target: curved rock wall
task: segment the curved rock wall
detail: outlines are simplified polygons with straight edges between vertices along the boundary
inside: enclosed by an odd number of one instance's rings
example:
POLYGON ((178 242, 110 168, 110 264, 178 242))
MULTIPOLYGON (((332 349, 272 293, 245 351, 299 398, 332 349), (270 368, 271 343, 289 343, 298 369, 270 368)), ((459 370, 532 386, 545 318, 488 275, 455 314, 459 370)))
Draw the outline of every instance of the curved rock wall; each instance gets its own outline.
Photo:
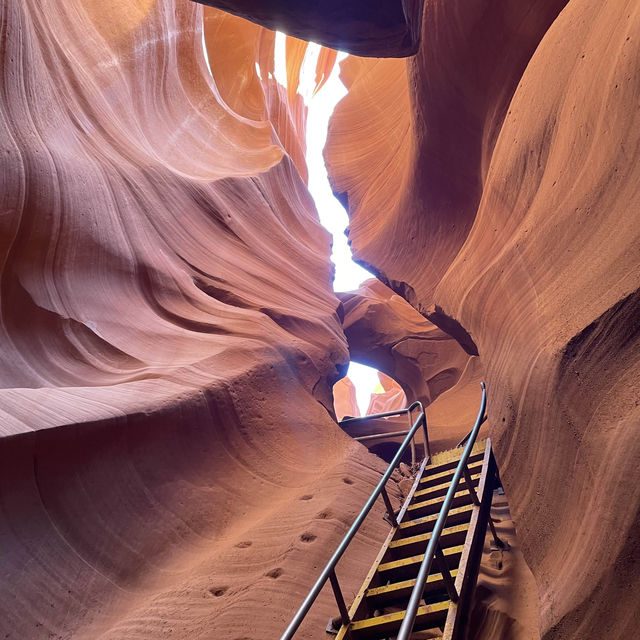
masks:
MULTIPOLYGON (((541 632, 545 639, 584 638, 604 624, 610 638, 628 638, 640 621, 640 549, 636 532, 640 522, 638 366, 640 262, 639 117, 640 13, 635 2, 571 0, 561 12, 563 2, 501 3, 469 13, 454 3, 426 2, 421 51, 402 69, 402 61, 389 61, 406 80, 411 107, 404 117, 409 134, 393 158, 407 166, 393 168, 382 180, 368 181, 371 158, 386 156, 398 133, 386 133, 387 114, 372 110, 367 130, 380 130, 376 141, 351 117, 361 108, 389 100, 382 79, 374 76, 371 96, 362 88, 349 94, 335 112, 327 155, 336 191, 346 193, 351 214, 350 239, 357 257, 370 265, 420 310, 478 350, 485 368, 489 392, 489 426, 525 556, 538 584, 541 632), (345 130, 351 130, 350 145, 361 145, 368 152, 360 156, 341 153, 345 130)), ((380 67, 376 60, 344 64, 345 77, 355 89, 380 67)))
POLYGON ((334 405, 337 420, 339 421, 346 417, 360 417, 360 410, 357 402, 356 389, 349 377, 344 377, 337 381, 333 387, 334 405))
POLYGON ((366 264, 421 311, 428 311, 433 303, 433 291, 464 242, 473 223, 498 132, 512 96, 535 49, 566 0, 542 0, 524 5, 514 0, 506 3, 425 2, 422 43, 417 55, 407 60, 348 59, 342 65, 343 82, 350 90, 349 96, 336 106, 325 151, 330 180, 336 192, 348 200, 350 217, 349 238, 356 260, 366 264))
MULTIPOLYGON (((202 8, 189 2, 141 0, 126 2, 4 2, 1 17, 0 175, 2 179, 0 405, 0 566, 0 636, 22 638, 146 638, 277 637, 316 573, 379 477, 381 465, 361 447, 350 442, 333 422, 331 388, 347 363, 348 353, 331 287, 330 245, 304 183, 304 106, 269 78, 270 33, 237 22, 216 30, 227 19, 208 9, 205 27, 212 77, 203 51, 202 8), (269 616, 248 614, 268 601, 269 616), (262 83, 256 76, 255 60, 263 65, 262 83)), ((356 588, 388 527, 374 515, 342 570, 345 590, 356 588)), ((310 636, 336 611, 327 593, 309 619, 310 636)))
POLYGON ((378 372, 378 376, 383 393, 372 393, 367 411, 367 415, 386 412, 401 409, 407 406, 406 396, 403 389, 398 383, 388 376, 381 372, 378 372))

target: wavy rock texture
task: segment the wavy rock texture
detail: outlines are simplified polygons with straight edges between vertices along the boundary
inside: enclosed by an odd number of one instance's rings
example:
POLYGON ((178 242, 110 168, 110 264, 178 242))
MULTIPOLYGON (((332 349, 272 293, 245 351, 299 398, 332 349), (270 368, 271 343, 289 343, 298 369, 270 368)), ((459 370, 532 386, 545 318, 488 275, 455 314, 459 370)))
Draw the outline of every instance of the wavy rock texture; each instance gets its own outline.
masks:
POLYGON ((290 35, 357 55, 384 57, 401 57, 414 54, 418 50, 422 9, 422 0, 387 0, 383 2, 371 2, 364 0, 317 0, 313 2, 291 2, 287 0, 196 0, 204 4, 219 8, 268 28, 283 31, 290 35))
POLYGON ((348 200, 350 217, 349 236, 357 260, 367 264, 422 312, 433 305, 433 291, 464 242, 473 223, 496 138, 509 103, 532 53, 566 1, 540 1, 524 6, 513 0, 507 3, 474 4, 438 1, 424 3, 423 42, 416 56, 407 61, 348 58, 343 64, 341 78, 350 91, 348 98, 337 105, 324 154, 334 190, 348 200))
POLYGON ((454 334, 481 354, 489 391, 490 428, 524 554, 538 585, 540 630, 544 639, 583 639, 606 621, 607 636, 626 639, 640 623, 640 546, 636 532, 640 523, 640 477, 636 463, 640 455, 639 305, 640 117, 640 11, 634 2, 571 0, 567 4, 547 1, 525 6, 515 2, 461 7, 458 2, 426 2, 421 52, 411 61, 345 61, 343 74, 352 91, 335 112, 327 152, 334 188, 348 199, 351 217, 350 240, 358 258, 374 267, 397 290, 434 321, 447 321, 454 334), (366 124, 354 116, 367 108, 372 116, 366 124), (383 172, 380 157, 388 158, 393 169, 383 172), (397 106, 392 119, 383 107, 391 102, 397 106), (408 130, 401 142, 397 132, 408 130))
MULTIPOLYGON (((81 638, 92 639, 277 637, 380 474, 381 463, 345 437, 332 420, 332 387, 349 357, 331 289, 330 245, 304 183, 304 108, 299 98, 280 89, 270 75, 273 34, 207 9, 205 24, 212 78, 202 48, 202 7, 168 0, 121 2, 5 2, 2 7, 0 131, 2 195, 1 282, 0 567, 0 635, 7 638, 81 638)), ((341 570, 346 594, 357 587, 388 528, 375 514, 341 570)), ((327 593, 311 615, 305 637, 312 637, 336 611, 327 593)), ((330 63, 332 54, 323 54, 319 68, 330 63)))

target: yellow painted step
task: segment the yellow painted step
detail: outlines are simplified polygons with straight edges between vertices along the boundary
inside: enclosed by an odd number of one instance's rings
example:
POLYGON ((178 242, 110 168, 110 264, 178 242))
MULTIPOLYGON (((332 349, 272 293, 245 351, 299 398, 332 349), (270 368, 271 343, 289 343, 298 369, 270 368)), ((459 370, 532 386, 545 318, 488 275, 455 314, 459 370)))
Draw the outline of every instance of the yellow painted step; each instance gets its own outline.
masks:
MULTIPOLYGON (((406 512, 406 516, 410 518, 421 517, 439 513, 445 496, 440 496, 429 500, 419 501, 410 504, 406 512)), ((456 492, 452 500, 451 507, 455 508, 472 503, 472 499, 468 490, 465 488, 456 492)))
MULTIPOLYGON (((407 602, 415 585, 416 579, 410 579, 383 586, 368 589, 365 593, 365 597, 370 605, 371 609, 384 607, 390 603, 399 602, 407 602)), ((425 588, 425 593, 429 593, 439 591, 444 591, 446 587, 441 573, 436 573, 429 576, 425 588)), ((451 572, 452 578, 455 580, 458 570, 454 568, 451 572)))
MULTIPOLYGON (((452 449, 436 453, 432 455, 428 467, 434 467, 441 466, 459 461, 465 448, 463 447, 457 447, 452 449)), ((482 439, 477 441, 472 449, 471 454, 472 457, 480 453, 483 453, 486 445, 486 439, 482 439)))
MULTIPOLYGON (((416 499, 424 499, 438 497, 442 495, 446 495, 451 483, 449 479, 449 481, 433 486, 428 487, 415 492, 413 498, 414 501, 419 501, 416 499)), ((482 474, 478 471, 478 473, 472 473, 471 477, 473 486, 476 487, 482 474)), ((466 481, 463 475, 460 481, 459 488, 466 488, 466 481)))
MULTIPOLYGON (((426 550, 428 542, 431 537, 431 533, 426 533, 398 539, 391 542, 389 546, 389 550, 393 557, 400 555, 411 555, 426 550)), ((441 547, 445 548, 464 544, 469 527, 469 523, 465 523, 459 525, 450 527, 443 529, 440 541, 441 547)))
MULTIPOLYGON (((383 574, 385 580, 389 574, 395 580, 415 578, 424 557, 424 553, 417 555, 382 563, 377 568, 378 573, 383 574)), ((450 569, 457 567, 462 553, 463 548, 462 544, 457 546, 443 549, 444 556, 450 569)), ((433 571, 437 571, 437 565, 434 560, 433 571)))
MULTIPOLYGON (((432 486, 452 478, 459 460, 449 465, 445 465, 446 468, 438 467, 433 467, 427 466, 420 481, 420 488, 427 486, 432 486)), ((467 466, 471 472, 480 470, 483 462, 483 452, 479 452, 468 459, 467 466)))
MULTIPOLYGON (((433 528, 438 517, 438 513, 431 515, 401 522, 395 538, 424 533, 429 533, 433 528)), ((446 524, 449 525, 454 525, 469 521, 471 517, 473 506, 472 504, 468 504, 450 510, 446 524)))
MULTIPOLYGON (((387 614, 350 623, 350 637, 360 639, 379 639, 386 638, 398 631, 405 616, 405 610, 393 613, 387 614)), ((415 621, 414 630, 429 628, 442 628, 445 622, 450 602, 446 601, 419 607, 415 621)))

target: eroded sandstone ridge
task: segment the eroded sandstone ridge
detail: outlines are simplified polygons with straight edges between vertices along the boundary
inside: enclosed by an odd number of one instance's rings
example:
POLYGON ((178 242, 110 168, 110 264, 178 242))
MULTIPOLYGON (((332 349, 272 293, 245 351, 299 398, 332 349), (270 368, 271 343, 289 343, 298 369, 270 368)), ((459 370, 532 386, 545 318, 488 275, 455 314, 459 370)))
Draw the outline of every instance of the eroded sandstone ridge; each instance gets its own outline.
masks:
MULTIPOLYGON (((346 438, 332 420, 331 384, 343 373, 348 354, 330 284, 329 244, 305 186, 304 138, 305 108, 295 89, 306 42, 287 38, 288 91, 273 79, 273 32, 182 0, 9 2, 1 6, 0 174, 2 178, 0 462, 0 631, 5 637, 107 639, 277 637, 311 580, 379 477, 380 463, 346 438)), ((385 5, 396 16, 381 28, 350 23, 339 35, 346 49, 375 56, 414 51, 422 24, 421 47, 410 60, 348 58, 341 73, 350 92, 335 114, 327 154, 334 187, 351 211, 350 237, 357 256, 418 309, 483 360, 490 396, 490 428, 525 556, 538 584, 540 630, 550 640, 587 638, 596 631, 612 638, 633 638, 639 625, 640 429, 639 378, 640 8, 629 0, 553 0, 476 3, 437 0, 420 2, 336 3, 345 8, 385 5)), ((346 593, 355 591, 387 528, 376 514, 369 519, 340 576, 346 593)), ((336 611, 328 593, 313 610, 300 637, 314 637, 336 611)), ((452 424, 460 404, 444 392, 432 406, 430 423, 452 424)), ((308 17, 304 3, 236 1, 229 9, 288 6, 294 18, 308 17)), ((321 86, 337 55, 325 48, 316 71, 321 86)), ((316 40, 340 23, 323 17, 306 31, 316 40)), ((469 393, 476 372, 466 366, 455 393, 469 393)))
MULTIPOLYGON (((209 61, 203 51, 203 7, 187 2, 142 0, 121 2, 63 2, 4 2, 1 11, 0 175, 2 180, 2 289, 0 425, 0 636, 32 640, 56 638, 119 639, 277 637, 308 586, 308 573, 326 557, 379 476, 380 463, 343 434, 332 419, 331 388, 349 358, 331 286, 330 244, 305 185, 304 138, 305 110, 301 97, 278 86, 273 78, 273 33, 207 8, 204 23, 209 61), (268 616, 247 616, 257 602, 269 602, 268 616)), ((354 588, 388 526, 375 516, 350 560, 360 571, 347 571, 345 589, 354 588)), ((334 608, 328 593, 309 619, 310 627, 323 629, 334 608)), ((296 75, 306 43, 291 40, 289 74, 296 75)), ((318 66, 320 81, 335 52, 324 52, 318 66)))
POLYGON ((640 373, 637 362, 640 349, 640 105, 640 10, 636 2, 604 0, 475 4, 438 1, 425 3, 421 50, 409 61, 349 59, 343 63, 343 77, 351 92, 334 112, 326 155, 334 187, 348 204, 351 218, 349 237, 357 258, 374 268, 390 286, 482 358, 489 391, 489 427, 525 556, 538 582, 540 631, 545 639, 586 638, 598 628, 614 639, 630 637, 640 625, 640 470, 640 373))

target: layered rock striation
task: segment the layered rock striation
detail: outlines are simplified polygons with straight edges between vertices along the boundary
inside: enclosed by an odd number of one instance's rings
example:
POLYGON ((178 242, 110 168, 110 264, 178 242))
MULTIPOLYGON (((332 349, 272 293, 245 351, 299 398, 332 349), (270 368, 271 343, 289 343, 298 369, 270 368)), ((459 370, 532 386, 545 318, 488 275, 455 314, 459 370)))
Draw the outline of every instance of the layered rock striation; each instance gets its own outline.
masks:
MULTIPOLYGON (((439 451, 455 446, 470 430, 474 423, 481 398, 480 381, 484 378, 480 358, 468 354, 455 339, 426 319, 401 297, 376 279, 369 279, 356 291, 337 294, 343 305, 343 327, 348 341, 351 359, 378 369, 389 377, 385 387, 395 401, 390 404, 383 398, 371 397, 376 409, 369 408, 368 414, 404 408, 418 399, 427 410, 432 451, 439 451), (393 381, 406 393, 406 403, 400 402, 393 381)), ((389 419, 370 426, 369 432, 397 431, 406 428, 406 420, 389 419)))
POLYGON ((348 341, 351 359, 380 370, 399 383, 406 394, 409 403, 419 400, 426 406, 432 403, 441 394, 455 385, 466 367, 470 357, 460 346, 457 341, 427 320, 402 298, 378 280, 371 279, 364 282, 357 291, 337 294, 343 305, 343 327, 348 341))
MULTIPOLYGON (((305 106, 295 91, 307 43, 287 38, 288 90, 274 81, 273 33, 217 10, 166 0, 125 3, 30 1, 2 5, 0 174, 2 178, 0 459, 1 633, 23 638, 136 638, 276 637, 380 475, 381 463, 340 432, 333 419, 332 385, 343 373, 349 355, 331 283, 328 235, 321 229, 305 183, 305 106), (248 616, 268 601, 269 616, 248 616)), ((358 258, 463 347, 446 348, 457 383, 430 406, 432 424, 462 424, 459 401, 477 385, 479 353, 489 389, 490 430, 525 558, 538 584, 539 627, 545 640, 582 639, 603 626, 612 638, 632 637, 640 623, 638 434, 639 264, 640 9, 627 0, 548 0, 468 5, 457 2, 340 3, 343 20, 279 1, 259 4, 239 1, 227 4, 236 14, 303 25, 293 33, 373 56, 401 55, 420 49, 410 60, 348 58, 341 71, 350 93, 336 110, 326 154, 335 190, 351 210, 350 240, 358 258)), ((374 515, 346 562, 344 590, 355 590, 387 529, 374 515)), ((375 331, 389 374, 399 381, 394 303, 387 300, 373 315, 385 319, 375 331)), ((301 637, 313 637, 335 610, 328 593, 315 608, 301 637)), ((409 366, 405 391, 434 398, 436 391, 409 366)), ((320 87, 337 57, 325 48, 316 71, 320 87)))

